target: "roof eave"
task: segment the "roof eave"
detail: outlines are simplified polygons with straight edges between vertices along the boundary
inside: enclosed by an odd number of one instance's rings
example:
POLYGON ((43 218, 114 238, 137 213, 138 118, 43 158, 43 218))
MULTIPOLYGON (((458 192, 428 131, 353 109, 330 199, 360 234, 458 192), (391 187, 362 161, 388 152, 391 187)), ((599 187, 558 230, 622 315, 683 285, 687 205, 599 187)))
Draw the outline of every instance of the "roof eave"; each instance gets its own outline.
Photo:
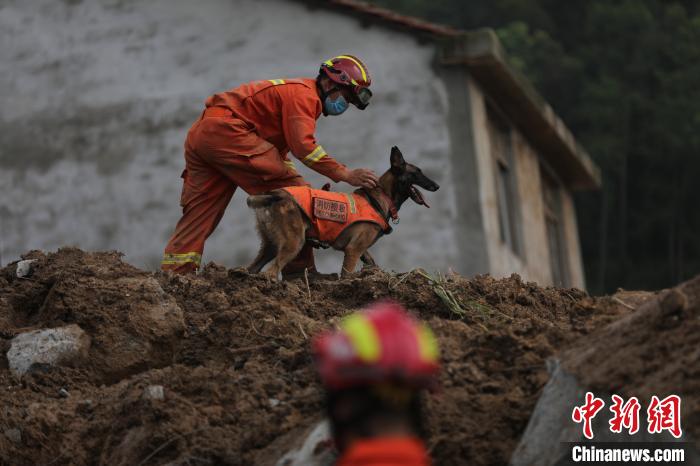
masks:
POLYGON ((380 22, 384 26, 410 33, 416 38, 431 40, 442 37, 457 37, 465 31, 442 24, 434 23, 414 17, 401 14, 389 9, 377 6, 362 0, 298 0, 313 8, 321 8, 331 10, 340 11, 345 14, 353 15, 364 22, 380 22))
POLYGON ((501 107, 540 153, 541 157, 559 174, 570 189, 578 190, 597 189, 601 188, 601 176, 600 171, 584 148, 579 145, 573 135, 547 102, 541 97, 528 80, 508 64, 505 52, 493 29, 480 29, 464 33, 459 36, 443 40, 440 56, 440 63, 444 65, 465 65, 475 79, 495 102, 501 107))

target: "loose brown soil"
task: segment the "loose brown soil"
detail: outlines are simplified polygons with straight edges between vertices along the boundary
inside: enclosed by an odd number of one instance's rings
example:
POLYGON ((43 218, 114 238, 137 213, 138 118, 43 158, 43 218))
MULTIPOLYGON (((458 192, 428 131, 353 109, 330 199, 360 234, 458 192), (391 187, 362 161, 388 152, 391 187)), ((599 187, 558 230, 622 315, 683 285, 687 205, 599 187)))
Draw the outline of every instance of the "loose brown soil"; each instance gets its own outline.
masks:
MULTIPOLYGON (((675 394, 681 396, 681 419, 684 430, 696 441, 700 440, 700 276, 645 302, 636 312, 621 318, 600 331, 581 339, 561 356, 564 369, 576 376, 583 386, 603 393, 624 395, 626 399, 636 395, 645 410, 653 394, 661 399, 669 395, 675 394)), ((647 416, 644 410, 641 416, 647 416)))
POLYGON ((652 295, 620 293, 614 297, 593 298, 578 290, 543 288, 514 276, 498 280, 484 275, 470 280, 454 275, 443 280, 466 311, 456 315, 437 297, 430 282, 417 271, 399 275, 365 270, 355 278, 306 284, 302 281, 271 283, 264 278, 210 264, 196 278, 144 272, 123 262, 118 253, 90 253, 68 248, 49 254, 33 251, 25 257, 37 259, 34 275, 26 279, 15 278, 13 264, 0 270, 0 351, 5 355, 12 337, 21 332, 76 323, 93 338, 88 359, 76 366, 39 369, 19 380, 10 375, 5 356, 0 357, 0 464, 103 465, 180 464, 272 465, 291 437, 321 419, 321 392, 309 353, 310 338, 349 312, 386 296, 400 301, 435 330, 443 353, 442 391, 427 398, 429 445, 436 465, 473 465, 506 464, 522 433, 542 387, 547 381, 546 359, 623 315, 652 295), (165 400, 145 399, 144 388, 155 384, 164 386, 165 400))

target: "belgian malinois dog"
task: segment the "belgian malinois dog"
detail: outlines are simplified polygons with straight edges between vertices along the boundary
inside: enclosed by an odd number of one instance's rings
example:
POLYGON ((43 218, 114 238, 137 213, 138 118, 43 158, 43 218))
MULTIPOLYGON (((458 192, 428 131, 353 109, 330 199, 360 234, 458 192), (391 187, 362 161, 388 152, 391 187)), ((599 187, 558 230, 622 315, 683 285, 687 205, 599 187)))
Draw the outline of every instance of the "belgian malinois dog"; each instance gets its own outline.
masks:
MULTIPOLYGON (((279 272, 299 253, 307 239, 307 233, 313 228, 308 216, 295 201, 293 196, 283 189, 278 189, 265 194, 249 196, 247 204, 256 211, 257 228, 261 239, 261 245, 258 255, 248 269, 249 273, 259 273, 266 264, 274 259, 272 264, 265 273, 272 279, 277 280, 279 272)), ((405 161, 401 152, 397 147, 392 147, 390 157, 390 167, 379 179, 379 185, 372 189, 360 188, 354 192, 366 196, 367 200, 386 221, 392 220, 398 224, 397 211, 408 198, 420 205, 429 206, 414 184, 432 192, 439 190, 439 185, 423 174, 420 168, 405 161)), ((327 245, 337 250, 342 250, 345 254, 340 276, 345 277, 354 272, 359 258, 367 265, 372 266, 376 265, 368 250, 384 232, 379 224, 368 222, 356 222, 347 227, 333 242, 327 245)))

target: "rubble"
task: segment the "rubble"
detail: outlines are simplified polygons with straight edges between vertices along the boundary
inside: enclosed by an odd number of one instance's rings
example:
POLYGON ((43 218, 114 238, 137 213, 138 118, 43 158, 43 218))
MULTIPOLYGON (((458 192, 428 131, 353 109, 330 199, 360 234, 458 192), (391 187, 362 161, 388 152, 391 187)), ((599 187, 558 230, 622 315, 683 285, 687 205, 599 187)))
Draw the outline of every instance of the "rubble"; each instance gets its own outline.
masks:
POLYGON ((15 375, 20 376, 25 374, 37 365, 46 365, 51 366, 61 364, 75 364, 85 357, 90 346, 90 337, 77 325, 72 324, 67 326, 21 333, 11 340, 7 357, 10 369, 15 375))
MULTIPOLYGON (((286 455, 298 452, 323 418, 323 397, 310 352, 311 337, 332 326, 345 315, 378 299, 391 298, 399 301, 433 328, 441 347, 443 369, 440 393, 424 398, 428 441, 435 464, 446 466, 508 464, 550 376, 546 362, 555 356, 584 385, 590 382, 563 357, 567 349, 598 336, 608 324, 619 322, 657 294, 620 293, 595 299, 576 289, 543 288, 514 276, 499 280, 485 275, 468 279, 455 275, 427 278, 424 272, 391 273, 368 269, 350 278, 306 283, 302 280, 274 283, 244 271, 208 264, 197 277, 145 272, 125 263, 117 252, 87 253, 70 247, 51 254, 33 251, 23 258, 36 260, 31 280, 16 278, 14 265, 0 269, 0 352, 7 353, 14 337, 22 333, 78 325, 92 340, 82 364, 45 366, 44 370, 27 372, 18 385, 7 361, 0 359, 0 386, 13 388, 0 391, 1 419, 12 419, 15 424, 0 427, 20 429, 22 444, 0 440, 0 464, 178 464, 201 463, 275 465, 286 455), (57 395, 62 387, 71 393, 66 399, 57 395)), ((688 323, 693 309, 692 293, 684 292, 689 301, 668 297, 667 314, 659 323, 673 333, 688 323)), ((698 421, 689 414, 687 429, 692 438, 699 438, 698 421)), ((630 381, 646 376, 628 360, 630 381)), ((653 337, 643 333, 638 345, 653 344, 653 337)), ((581 364, 583 374, 595 375, 595 369, 581 364)), ((670 386, 685 387, 672 377, 668 377, 670 386)), ((687 350, 687 359, 695 356, 697 348, 687 350)))
POLYGON ((329 423, 326 421, 321 421, 312 428, 308 434, 300 437, 301 445, 285 453, 275 466, 325 466, 333 463, 336 457, 333 451, 332 446, 333 442, 330 433, 329 423))
POLYGON ((29 276, 32 272, 33 264, 35 260, 30 259, 26 260, 19 261, 16 265, 16 276, 19 278, 24 278, 29 276))
POLYGON ((145 399, 156 400, 162 400, 165 398, 164 393, 164 389, 162 385, 150 385, 144 389, 143 395, 145 399))
POLYGON ((511 460, 512 466, 554 466, 570 454, 565 442, 581 442, 585 440, 581 426, 571 421, 572 400, 583 400, 587 391, 606 402, 605 412, 593 419, 593 434, 596 442, 688 442, 686 454, 693 455, 685 460, 692 464, 700 464, 700 449, 693 447, 700 423, 700 317, 700 276, 643 303, 632 313, 612 323, 594 334, 581 338, 573 346, 562 353, 551 365, 551 376, 535 408, 518 447, 511 460), (650 434, 646 429, 646 407, 653 395, 662 398, 677 393, 682 397, 681 421, 686 430, 677 440, 668 432, 650 434), (612 433, 609 428, 609 406, 613 393, 626 399, 636 397, 643 407, 640 417, 641 430, 634 435, 624 432, 612 433))

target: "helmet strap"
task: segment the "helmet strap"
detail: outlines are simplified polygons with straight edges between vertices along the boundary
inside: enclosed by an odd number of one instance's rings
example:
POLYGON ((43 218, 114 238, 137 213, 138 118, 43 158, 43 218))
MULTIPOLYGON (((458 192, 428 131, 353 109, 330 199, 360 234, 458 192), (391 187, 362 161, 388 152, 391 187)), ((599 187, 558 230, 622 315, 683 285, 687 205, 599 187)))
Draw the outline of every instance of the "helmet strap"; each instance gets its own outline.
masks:
POLYGON ((324 116, 328 116, 328 114, 326 110, 324 102, 325 102, 325 98, 328 96, 328 92, 324 91, 322 84, 321 86, 321 81, 323 74, 319 74, 316 80, 316 83, 317 89, 320 95, 320 97, 322 108, 322 112, 324 116))

